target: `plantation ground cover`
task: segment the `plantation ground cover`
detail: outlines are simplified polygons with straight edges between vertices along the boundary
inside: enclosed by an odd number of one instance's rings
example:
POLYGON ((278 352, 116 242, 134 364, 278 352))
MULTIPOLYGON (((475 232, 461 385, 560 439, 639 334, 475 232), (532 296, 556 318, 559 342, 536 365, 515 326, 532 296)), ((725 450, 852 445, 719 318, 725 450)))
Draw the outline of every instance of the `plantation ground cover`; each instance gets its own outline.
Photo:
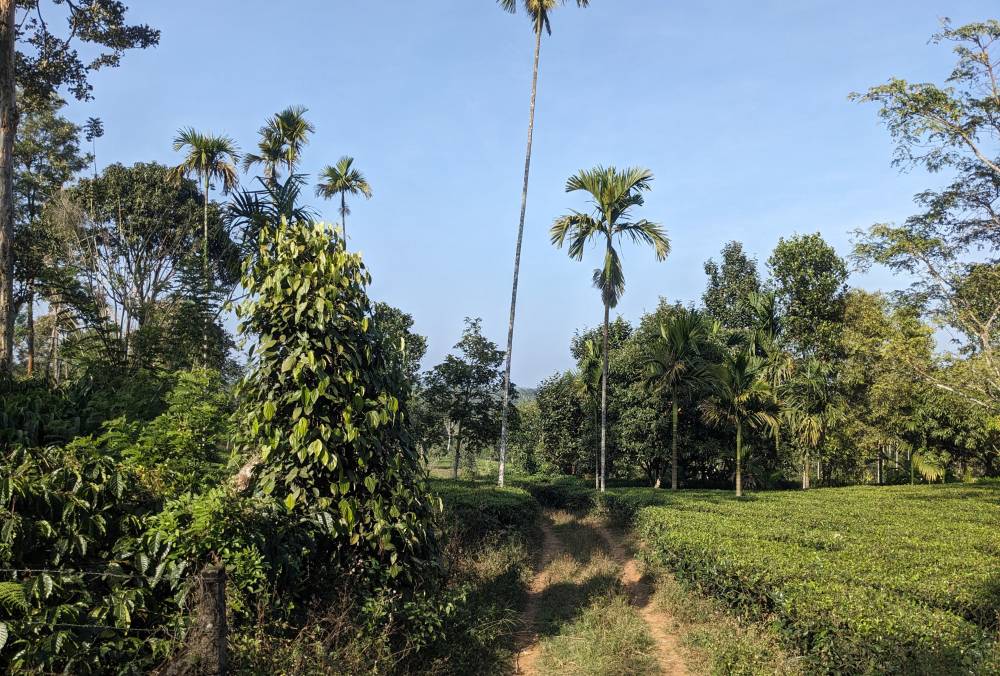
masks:
POLYGON ((987 483, 939 486, 861 487, 794 492, 759 493, 740 501, 717 491, 670 492, 647 489, 614 489, 599 501, 619 520, 630 521, 647 546, 647 556, 684 580, 744 611, 776 617, 786 639, 807 656, 811 669, 822 671, 936 673, 987 673, 997 668, 997 639, 1000 585, 1000 485, 987 483))

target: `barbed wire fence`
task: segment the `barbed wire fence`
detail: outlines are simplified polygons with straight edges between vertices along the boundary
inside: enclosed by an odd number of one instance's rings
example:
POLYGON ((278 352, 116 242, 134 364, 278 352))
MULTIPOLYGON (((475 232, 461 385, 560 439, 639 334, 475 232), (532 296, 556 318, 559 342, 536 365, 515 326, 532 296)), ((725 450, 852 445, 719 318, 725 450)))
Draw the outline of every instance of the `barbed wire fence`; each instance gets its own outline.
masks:
MULTIPOLYGON (((187 676, 193 674, 204 674, 210 676, 224 676, 228 669, 228 626, 225 590, 226 574, 223 565, 207 564, 197 573, 188 577, 195 592, 190 624, 182 640, 183 644, 173 659, 159 673, 165 676, 187 676)), ((40 568, 16 568, 0 567, 0 576, 10 576, 9 581, 16 581, 23 576, 30 578, 39 575, 64 577, 83 576, 117 579, 134 579, 156 584, 167 578, 163 575, 152 575, 111 570, 91 570, 40 568)), ((92 623, 19 620, 13 618, 3 623, 9 632, 11 625, 46 627, 50 629, 74 629, 100 631, 113 631, 150 637, 157 636, 174 640, 179 639, 166 627, 151 628, 92 623)))

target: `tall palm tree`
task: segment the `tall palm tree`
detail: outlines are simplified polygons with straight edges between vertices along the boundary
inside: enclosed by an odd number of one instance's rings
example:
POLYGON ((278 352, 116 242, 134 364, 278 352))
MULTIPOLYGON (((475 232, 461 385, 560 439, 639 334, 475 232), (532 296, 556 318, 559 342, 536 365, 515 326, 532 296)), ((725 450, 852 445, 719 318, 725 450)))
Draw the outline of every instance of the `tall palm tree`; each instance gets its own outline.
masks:
POLYGON ((307 110, 304 106, 291 106, 268 118, 259 131, 258 153, 246 153, 243 163, 244 170, 248 170, 257 165, 263 166, 264 181, 273 186, 280 180, 279 168, 282 164, 289 175, 293 174, 300 159, 303 148, 308 142, 310 134, 316 129, 305 117, 307 110))
POLYGON ((342 228, 345 248, 347 243, 346 224, 346 217, 350 212, 346 202, 346 195, 360 195, 370 200, 374 192, 362 173, 353 167, 354 159, 348 156, 343 156, 335 165, 326 167, 321 174, 321 180, 316 189, 317 195, 329 200, 339 194, 341 204, 339 210, 342 221, 342 228))
POLYGON ((177 179, 194 173, 202 182, 204 190, 204 212, 202 254, 203 272, 206 284, 210 282, 209 273, 208 249, 209 194, 212 180, 221 181, 222 191, 224 195, 237 186, 238 182, 237 164, 240 158, 240 153, 234 141, 229 137, 222 135, 203 134, 190 127, 179 131, 173 143, 173 151, 187 151, 182 161, 173 171, 177 179))
POLYGON ((803 449, 802 490, 810 488, 810 450, 816 452, 825 440, 830 429, 840 417, 839 400, 831 378, 831 366, 811 357, 799 371, 794 374, 783 387, 785 405, 785 414, 803 449))
POLYGON ((640 168, 628 168, 624 170, 600 166, 590 170, 583 170, 567 181, 566 192, 584 191, 590 194, 593 209, 590 215, 575 211, 556 220, 550 230, 550 239, 559 249, 569 240, 568 253, 574 260, 581 260, 587 243, 593 240, 603 240, 605 251, 603 266, 593 272, 593 284, 601 293, 604 307, 601 412, 601 435, 600 490, 604 491, 606 487, 607 389, 609 357, 608 342, 610 308, 616 307, 624 289, 625 282, 620 258, 615 247, 615 241, 627 236, 634 242, 647 244, 653 247, 657 261, 665 260, 670 250, 670 244, 664 229, 659 225, 644 219, 629 221, 631 209, 644 204, 644 193, 650 189, 653 176, 649 170, 640 168))
POLYGON ((83 127, 86 141, 92 142, 92 149, 91 158, 94 177, 96 179, 97 175, 96 162, 96 139, 101 138, 104 134, 104 129, 102 120, 97 117, 89 117, 83 127))
MULTIPOLYGON (((683 310, 660 326, 660 336, 649 348, 647 359, 647 383, 654 391, 667 391, 671 399, 672 429, 671 468, 671 490, 678 490, 678 421, 679 397, 703 381, 705 373, 705 365, 701 352, 707 333, 707 325, 702 315, 694 309, 683 310)), ((660 488, 658 477, 656 487, 660 488)))
MULTIPOLYGON (((510 387, 512 351, 520 261, 530 169, 541 42, 543 30, 551 36, 549 13, 559 5, 565 4, 566 0, 522 0, 523 9, 531 20, 535 37, 535 42, 527 140, 519 222, 515 253, 505 366, 505 384, 502 405, 500 451, 498 482, 502 488, 505 481, 505 466, 508 432, 509 391, 510 387)), ((498 0, 498 4, 506 11, 513 14, 517 11, 518 0, 498 0)), ((576 0, 577 6, 583 8, 589 6, 589 0, 576 0)))
MULTIPOLYGON (((602 376, 602 365, 601 350, 593 339, 587 339, 583 344, 583 349, 579 365, 579 370, 576 382, 580 393, 588 404, 589 412, 594 415, 595 429, 599 426, 599 414, 598 397, 600 392, 602 376)), ((595 488, 600 489, 600 452, 598 447, 595 451, 595 488)))
POLYGON ((701 402, 700 407, 705 421, 713 425, 731 425, 736 431, 736 460, 735 489, 737 498, 742 496, 743 429, 775 428, 777 421, 771 409, 771 388, 764 376, 764 361, 747 350, 725 353, 721 364, 712 364, 709 368, 711 395, 701 402))

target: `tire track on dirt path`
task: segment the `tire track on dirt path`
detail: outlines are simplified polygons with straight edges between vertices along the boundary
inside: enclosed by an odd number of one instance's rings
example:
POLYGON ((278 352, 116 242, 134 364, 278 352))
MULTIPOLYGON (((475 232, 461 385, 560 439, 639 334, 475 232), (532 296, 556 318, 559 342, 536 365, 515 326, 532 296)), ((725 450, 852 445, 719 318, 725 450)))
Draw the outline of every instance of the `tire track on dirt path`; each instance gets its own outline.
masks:
POLYGON ((666 676, 689 676, 689 672, 681 655, 678 636, 673 632, 674 620, 668 613, 656 607, 652 600, 654 589, 652 583, 640 570, 638 563, 620 536, 604 525, 598 525, 599 531, 611 549, 611 556, 622 568, 621 581, 625 587, 631 603, 646 623, 656 647, 656 657, 662 673, 666 676))
POLYGON ((535 574, 530 585, 528 597, 523 616, 524 627, 519 642, 520 647, 515 662, 515 674, 525 676, 537 675, 536 663, 541 651, 541 646, 537 622, 540 598, 549 586, 551 576, 547 569, 552 562, 562 553, 563 549, 559 539, 552 530, 552 523, 548 513, 541 517, 542 547, 535 574))

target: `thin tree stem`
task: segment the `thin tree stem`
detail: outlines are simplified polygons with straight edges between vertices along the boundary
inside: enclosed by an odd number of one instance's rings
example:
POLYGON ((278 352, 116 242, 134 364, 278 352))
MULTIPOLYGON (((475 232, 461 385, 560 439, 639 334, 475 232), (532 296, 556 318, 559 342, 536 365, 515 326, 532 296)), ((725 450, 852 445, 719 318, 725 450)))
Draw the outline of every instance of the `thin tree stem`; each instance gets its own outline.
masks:
POLYGON ((742 497, 742 475, 741 471, 742 457, 742 426, 741 422, 737 422, 736 449, 736 473, 735 477, 736 497, 742 497))
POLYGON ((671 470, 671 490, 675 491, 678 490, 678 446, 677 442, 678 428, 678 407, 677 394, 675 389, 672 398, 672 447, 671 470))
POLYGON ((0 375, 11 373, 13 362, 13 339, 15 316, 13 293, 13 234, 14 206, 13 177, 14 143, 18 122, 15 76, 14 72, 16 29, 14 20, 16 0, 0 0, 0 375))
POLYGON ((604 492, 606 488, 606 476, 607 472, 606 461, 607 412, 607 397, 609 362, 609 322, 610 304, 605 297, 604 307, 603 340, 602 383, 601 416, 601 437, 600 460, 600 491, 604 492))
POLYGON ((519 222, 515 253, 513 278, 505 362, 504 386, 502 397, 501 432, 499 453, 500 457, 498 476, 498 486, 504 486, 508 437, 508 424, 512 354, 519 272, 529 182, 538 75, 542 27, 540 18, 535 27, 536 37, 530 102, 528 132, 519 222))

